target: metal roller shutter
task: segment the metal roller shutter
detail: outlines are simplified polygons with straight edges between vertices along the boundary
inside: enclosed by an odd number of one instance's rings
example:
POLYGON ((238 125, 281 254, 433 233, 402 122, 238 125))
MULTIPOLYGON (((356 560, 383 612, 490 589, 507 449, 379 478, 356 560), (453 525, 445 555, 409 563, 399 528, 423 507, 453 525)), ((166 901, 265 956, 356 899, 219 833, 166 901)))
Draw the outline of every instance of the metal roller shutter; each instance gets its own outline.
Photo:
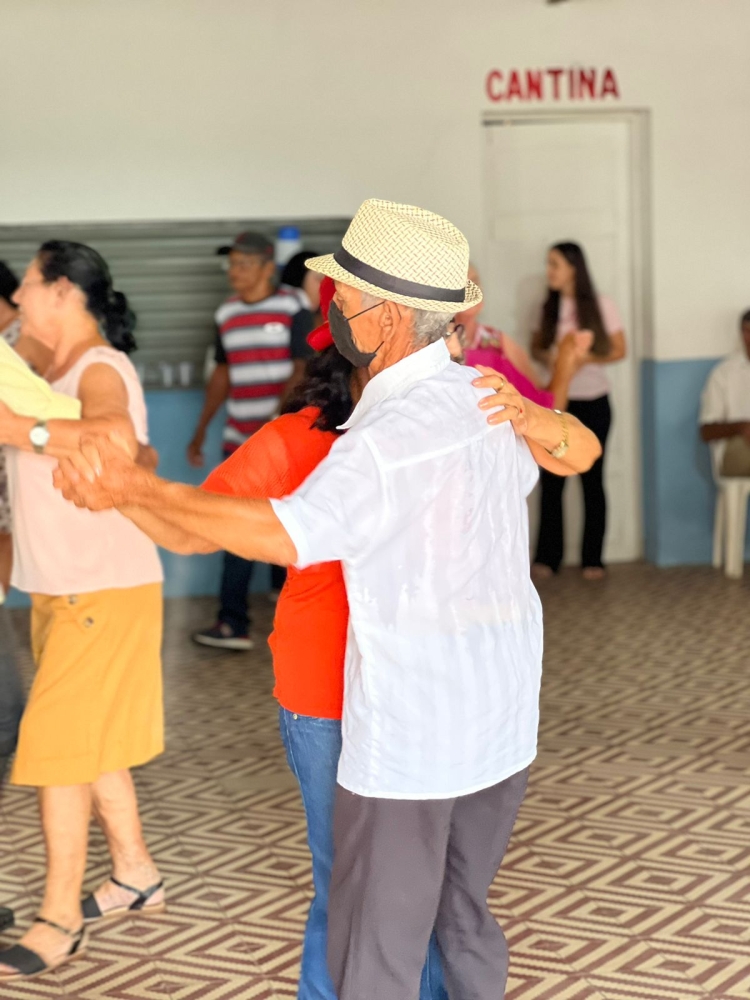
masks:
POLYGON ((195 380, 201 380, 206 351, 213 339, 213 315, 217 305, 228 295, 227 280, 215 251, 219 245, 230 243, 236 234, 247 229, 261 232, 273 239, 280 226, 294 224, 300 229, 303 246, 322 253, 331 252, 338 247, 349 220, 337 218, 302 221, 283 219, 132 223, 82 223, 0 226, 0 255, 20 276, 41 243, 53 238, 74 240, 94 246, 108 262, 116 289, 125 293, 138 318, 136 336, 139 348, 132 358, 150 386, 163 383, 159 364, 166 363, 175 367, 181 362, 192 362, 195 380))

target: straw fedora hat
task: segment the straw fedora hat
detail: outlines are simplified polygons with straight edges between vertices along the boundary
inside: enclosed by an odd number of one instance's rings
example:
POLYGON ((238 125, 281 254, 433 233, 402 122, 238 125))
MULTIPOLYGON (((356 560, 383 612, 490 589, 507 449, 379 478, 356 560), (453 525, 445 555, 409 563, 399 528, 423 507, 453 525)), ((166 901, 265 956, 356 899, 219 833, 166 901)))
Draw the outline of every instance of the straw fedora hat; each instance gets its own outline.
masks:
POLYGON ((417 207, 369 198, 359 208, 343 238, 341 247, 336 253, 309 259, 305 266, 337 281, 375 296, 413 308, 436 312, 459 313, 482 301, 482 292, 467 276, 469 265, 469 245, 464 235, 445 218, 417 207))

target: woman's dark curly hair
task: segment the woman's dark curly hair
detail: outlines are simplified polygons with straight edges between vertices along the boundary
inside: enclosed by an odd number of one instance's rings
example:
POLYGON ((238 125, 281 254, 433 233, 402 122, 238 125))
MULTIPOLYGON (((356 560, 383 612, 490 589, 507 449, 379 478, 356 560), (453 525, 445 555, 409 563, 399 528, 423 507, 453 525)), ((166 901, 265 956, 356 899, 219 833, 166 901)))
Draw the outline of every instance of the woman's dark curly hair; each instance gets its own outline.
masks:
POLYGON ((294 413, 310 406, 320 408, 320 414, 312 426, 320 430, 341 433, 337 428, 349 419, 354 405, 351 390, 351 377, 355 367, 339 353, 333 344, 308 361, 303 380, 295 389, 283 408, 283 413, 294 413))

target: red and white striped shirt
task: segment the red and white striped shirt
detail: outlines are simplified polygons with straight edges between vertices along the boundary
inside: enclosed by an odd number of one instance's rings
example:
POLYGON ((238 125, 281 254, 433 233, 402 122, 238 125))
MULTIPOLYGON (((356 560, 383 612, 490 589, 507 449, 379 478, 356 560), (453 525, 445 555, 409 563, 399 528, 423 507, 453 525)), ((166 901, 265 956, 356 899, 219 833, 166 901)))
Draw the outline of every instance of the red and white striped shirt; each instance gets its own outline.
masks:
POLYGON ((231 297, 220 306, 215 315, 217 329, 216 362, 228 364, 230 387, 227 409, 228 418, 223 435, 223 448, 225 455, 233 452, 268 421, 277 411, 280 397, 293 371, 293 361, 298 358, 307 358, 310 352, 305 339, 312 326, 311 314, 291 291, 279 289, 269 297, 254 303, 246 303, 237 296, 231 297))

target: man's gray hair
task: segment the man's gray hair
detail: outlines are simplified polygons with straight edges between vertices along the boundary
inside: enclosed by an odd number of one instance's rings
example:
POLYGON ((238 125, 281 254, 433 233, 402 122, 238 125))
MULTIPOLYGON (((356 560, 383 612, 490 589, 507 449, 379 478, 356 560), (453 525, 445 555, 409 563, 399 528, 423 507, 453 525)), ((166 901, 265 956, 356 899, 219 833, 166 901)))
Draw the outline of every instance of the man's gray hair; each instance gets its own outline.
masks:
MULTIPOLYGON (((448 327, 454 316, 454 312, 438 312, 419 309, 403 306, 399 304, 399 308, 408 309, 412 315, 415 345, 422 347, 447 337, 449 332, 448 327)), ((361 308, 365 309, 375 305, 382 300, 375 296, 363 291, 361 295, 361 308)))

